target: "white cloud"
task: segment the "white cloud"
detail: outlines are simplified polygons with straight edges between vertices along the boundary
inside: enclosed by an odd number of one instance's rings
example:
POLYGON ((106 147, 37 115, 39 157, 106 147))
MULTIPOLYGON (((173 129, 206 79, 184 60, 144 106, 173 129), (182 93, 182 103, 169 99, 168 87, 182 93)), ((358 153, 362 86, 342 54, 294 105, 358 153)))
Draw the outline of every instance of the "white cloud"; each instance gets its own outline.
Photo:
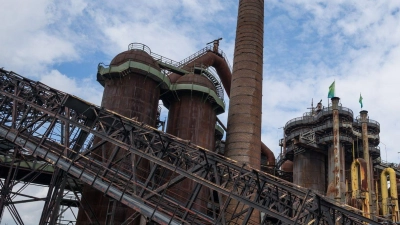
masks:
POLYGON ((73 95, 75 95, 87 101, 100 106, 102 95, 102 91, 99 84, 96 82, 94 77, 90 77, 79 80, 74 79, 76 78, 71 78, 63 74, 56 70, 51 70, 50 73, 41 76, 39 81, 51 87, 73 95))
POLYGON ((50 1, 40 0, 42 1, 3 1, 0 12, 2 23, 0 30, 1 34, 0 39, 3 54, 0 55, 0 63, 8 69, 17 71, 21 73, 43 72, 49 66, 62 61, 76 60, 79 56, 74 48, 74 43, 68 38, 70 33, 60 33, 59 31, 63 29, 62 24, 58 23, 65 15, 61 15, 50 1), (50 29, 51 26, 55 26, 57 28, 50 29))

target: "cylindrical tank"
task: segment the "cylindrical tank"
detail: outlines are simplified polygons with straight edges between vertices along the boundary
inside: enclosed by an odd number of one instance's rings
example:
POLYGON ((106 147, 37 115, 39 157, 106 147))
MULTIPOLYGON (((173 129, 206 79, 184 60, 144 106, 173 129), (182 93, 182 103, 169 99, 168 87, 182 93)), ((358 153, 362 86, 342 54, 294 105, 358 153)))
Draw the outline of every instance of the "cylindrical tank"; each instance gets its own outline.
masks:
MULTIPOLYGON (((167 133, 171 134, 185 140, 190 140, 190 142, 212 151, 214 150, 215 142, 215 136, 216 114, 215 106, 206 93, 207 92, 211 91, 216 92, 214 85, 204 76, 197 74, 187 74, 178 79, 174 85, 176 88, 176 95, 164 101, 168 101, 169 110, 167 126, 167 133), (209 91, 201 92, 202 87, 208 89, 209 91)), ((183 202, 187 202, 195 189, 195 182, 188 180, 184 180, 177 186, 171 189, 168 194, 183 202)), ((202 188, 198 196, 198 200, 195 204, 194 208, 204 213, 205 213, 209 194, 206 188, 202 188)))
MULTIPOLYGON (((216 114, 211 103, 205 99, 204 93, 198 92, 195 90, 180 90, 178 93, 178 98, 170 103, 167 126, 167 133, 169 133, 183 139, 188 140, 195 144, 210 150, 214 149, 216 114)), ((179 78, 176 84, 191 84, 202 86, 214 91, 215 91, 215 87, 213 85, 206 77, 196 74, 188 74, 179 78)))
MULTIPOLYGON (((139 66, 133 67, 128 66, 126 70, 116 73, 110 74, 103 80, 104 90, 101 106, 127 117, 143 122, 151 126, 156 126, 156 117, 160 92, 159 82, 152 79, 147 71, 141 70, 139 66)), ((85 204, 84 207, 90 207, 100 224, 106 224, 107 213, 111 212, 111 204, 109 207, 109 198, 102 193, 89 186, 85 186, 82 195, 82 200, 85 204)), ((160 71, 159 66, 149 54, 144 49, 145 45, 141 50, 137 49, 132 49, 119 54, 110 62, 110 68, 120 66, 126 63, 133 62, 153 68, 160 71)), ((114 224, 122 224, 134 211, 130 208, 120 203, 117 203, 114 216, 114 224)), ((140 166, 138 164, 137 177, 142 180, 146 178, 148 161, 142 160, 140 166)), ((78 225, 92 224, 83 210, 79 210, 77 221, 78 225)), ((99 152, 99 156, 104 155, 107 159, 115 147, 109 143, 103 146, 104 152, 99 152)), ((125 171, 130 173, 133 159, 127 158, 122 166, 125 171)), ((139 219, 132 224, 139 224, 139 219)))
MULTIPOLYGON (((147 73, 138 69, 131 69, 130 73, 124 76, 113 79, 107 79, 105 82, 105 88, 103 93, 102 106, 108 109, 130 118, 134 118, 151 126, 156 126, 156 117, 160 92, 159 83, 149 77, 147 73)), ((139 62, 152 67, 158 70, 160 70, 159 66, 149 54, 144 51, 135 49, 126 51, 119 54, 111 61, 110 66, 116 66, 129 61, 139 62)))
POLYGON ((319 152, 314 151, 310 150, 306 150, 304 153, 298 154, 294 156, 293 164, 293 183, 294 183, 305 188, 311 189, 320 193, 321 194, 325 194, 325 181, 326 183, 325 175, 326 177, 325 170, 325 155, 319 152))

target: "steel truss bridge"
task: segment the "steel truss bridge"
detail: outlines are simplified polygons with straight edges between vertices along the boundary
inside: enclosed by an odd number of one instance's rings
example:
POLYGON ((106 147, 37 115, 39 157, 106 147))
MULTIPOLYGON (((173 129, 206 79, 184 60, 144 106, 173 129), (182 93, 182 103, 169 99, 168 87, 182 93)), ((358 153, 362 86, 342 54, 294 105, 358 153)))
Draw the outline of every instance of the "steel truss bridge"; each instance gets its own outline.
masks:
POLYGON ((140 214, 149 220, 160 224, 260 224, 250 220, 252 213, 257 211, 261 212, 261 224, 325 224, 329 225, 344 224, 380 224, 379 218, 375 221, 361 216, 362 212, 347 205, 341 205, 321 195, 245 165, 239 165, 234 161, 168 134, 140 122, 127 118, 68 94, 10 72, 0 69, 0 145, 1 149, 0 166, 9 170, 3 175, 0 209, 8 208, 13 215, 17 224, 24 224, 15 210, 13 196, 17 193, 10 191, 10 186, 19 181, 41 182, 40 177, 51 176, 48 192, 39 224, 55 224, 60 213, 60 205, 68 205, 63 198, 66 192, 72 190, 81 208, 92 220, 93 224, 98 223, 90 208, 81 201, 76 187, 81 183, 89 185, 115 200, 135 210, 133 218, 140 214), (189 193, 179 189, 179 184, 188 181, 193 182, 194 188, 189 193), (37 172, 49 163, 55 168, 47 174, 37 172), (107 156, 100 150, 107 146, 112 146, 107 156), (22 171, 21 160, 25 160, 25 172, 21 174, 15 171, 22 171), (208 194, 206 198, 199 193, 205 190, 208 194), (149 161, 148 165, 144 168, 141 161, 149 161))

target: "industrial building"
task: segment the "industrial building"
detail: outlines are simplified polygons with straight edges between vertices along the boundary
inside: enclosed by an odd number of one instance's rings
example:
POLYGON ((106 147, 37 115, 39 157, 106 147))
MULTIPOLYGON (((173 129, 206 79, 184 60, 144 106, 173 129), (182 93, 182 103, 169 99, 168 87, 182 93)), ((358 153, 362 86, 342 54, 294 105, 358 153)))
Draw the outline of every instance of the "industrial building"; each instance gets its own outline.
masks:
POLYGON ((305 113, 300 117, 289 120, 284 127, 284 137, 280 142, 282 151, 277 164, 284 171, 292 175, 292 182, 303 187, 308 188, 341 202, 363 210, 366 217, 371 217, 379 215, 386 217, 390 215, 394 221, 398 221, 398 204, 396 171, 391 168, 384 168, 381 162, 379 144, 380 123, 370 119, 366 110, 360 111, 359 115, 355 115, 351 109, 342 106, 339 97, 332 97, 330 106, 324 107, 320 101, 314 109, 313 105, 310 111, 305 113), (390 178, 390 197, 388 191, 388 174, 390 178))
POLYGON ((379 140, 380 124, 368 118, 368 111, 361 111, 359 116, 341 105, 339 97, 333 97, 331 106, 324 107, 321 103, 301 117, 288 121, 284 128, 284 136, 280 143, 283 151, 276 160, 272 152, 261 140, 264 0, 240 0, 239 5, 233 68, 219 47, 219 40, 179 62, 154 53, 145 43, 130 43, 127 50, 116 55, 108 65, 98 64, 97 79, 104 89, 101 106, 97 106, 71 95, 5 70, 0 69, 0 138, 1 194, 0 210, 9 209, 17 224, 24 224, 14 206, 14 196, 20 193, 12 189, 16 182, 47 185, 49 189, 46 199, 31 199, 45 201, 40 224, 64 224, 60 219, 66 207, 78 207, 79 211, 75 221, 68 222, 79 225, 102 224, 317 224, 391 224, 399 221, 399 216, 396 177, 400 177, 400 171, 380 161, 379 140), (225 111, 224 90, 230 99, 227 125, 222 124, 216 117, 225 111), (168 110, 168 121, 160 120, 160 99, 168 110), (387 185, 389 175, 390 192, 387 185), (165 131, 158 128, 166 126, 165 131), (222 140, 226 132, 226 141, 222 140))

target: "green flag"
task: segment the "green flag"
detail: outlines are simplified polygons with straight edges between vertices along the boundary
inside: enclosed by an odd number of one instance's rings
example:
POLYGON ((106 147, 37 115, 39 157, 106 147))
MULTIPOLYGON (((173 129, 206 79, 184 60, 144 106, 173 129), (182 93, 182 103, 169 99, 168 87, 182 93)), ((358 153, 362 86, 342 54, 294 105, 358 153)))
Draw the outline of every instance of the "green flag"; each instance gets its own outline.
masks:
POLYGON ((363 104, 362 101, 363 99, 360 92, 359 102, 361 106, 361 108, 363 108, 363 104))
POLYGON ((335 81, 330 85, 328 94, 328 98, 332 98, 335 97, 335 81))

